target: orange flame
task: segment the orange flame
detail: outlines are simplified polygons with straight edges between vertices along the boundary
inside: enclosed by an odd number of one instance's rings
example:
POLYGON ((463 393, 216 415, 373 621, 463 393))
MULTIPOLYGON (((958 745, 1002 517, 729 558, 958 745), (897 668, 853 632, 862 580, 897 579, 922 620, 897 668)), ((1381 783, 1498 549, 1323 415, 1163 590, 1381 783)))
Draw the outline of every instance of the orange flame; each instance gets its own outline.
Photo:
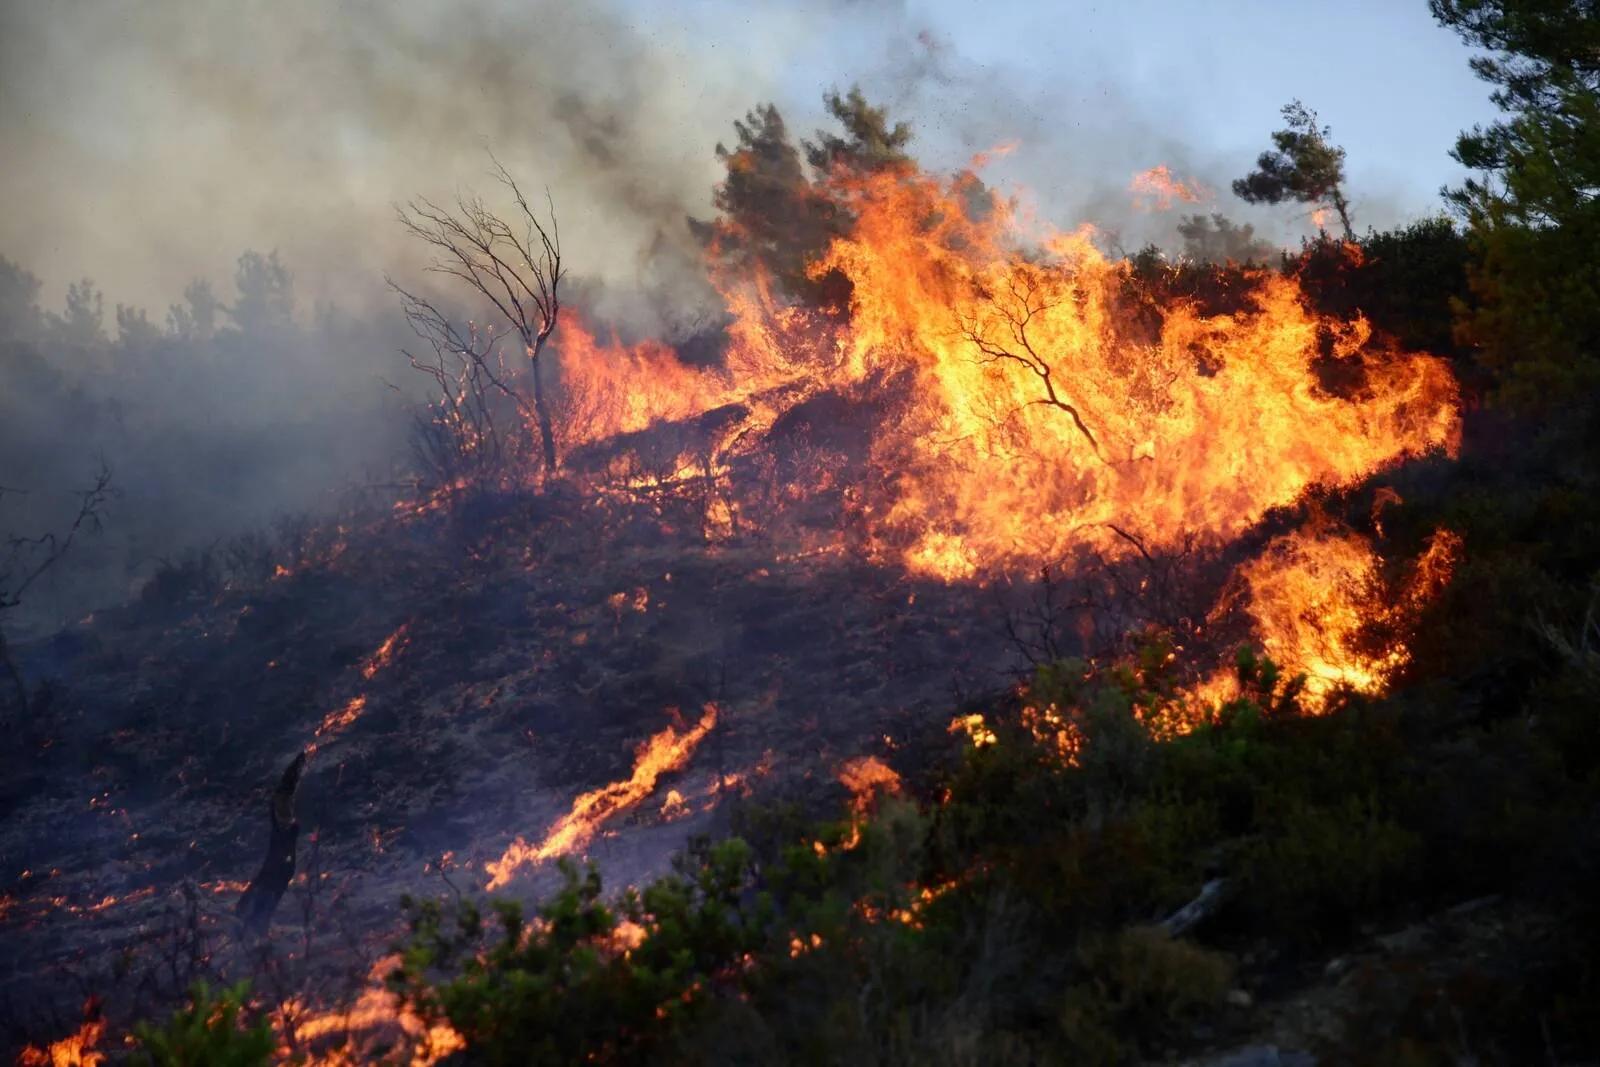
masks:
MULTIPOLYGON (((362 693, 354 696, 341 706, 327 713, 315 731, 315 740, 307 749, 308 753, 314 754, 321 739, 334 736, 341 733, 359 719, 364 712, 368 697, 362 693)), ((391 664, 395 655, 406 644, 409 623, 404 623, 388 636, 380 645, 362 661, 359 672, 361 678, 365 681, 370 681, 381 671, 391 664)))
POLYGON ((948 732, 953 735, 959 733, 965 734, 975 748, 981 748, 996 743, 997 737, 987 725, 984 716, 980 713, 972 713, 967 715, 954 717, 949 725, 948 732))
POLYGON ((837 779, 852 793, 850 834, 841 846, 847 850, 853 848, 860 842, 860 828, 877 796, 898 794, 902 785, 899 774, 877 757, 870 755, 849 760, 840 767, 837 779))
POLYGON ((1129 189, 1134 195, 1134 203, 1143 210, 1156 211, 1166 211, 1171 209, 1175 202, 1198 204, 1210 198, 1210 191, 1197 181, 1177 179, 1167 165, 1160 164, 1134 175, 1130 182, 1129 189))
POLYGON ((492 876, 487 886, 490 891, 503 887, 522 865, 539 865, 548 860, 583 848, 609 819, 635 806, 652 792, 660 776, 682 768, 717 721, 717 708, 712 704, 706 704, 700 722, 682 733, 670 725, 639 746, 630 778, 581 795, 574 802, 570 811, 555 823, 536 846, 519 835, 505 851, 500 860, 488 863, 485 869, 492 876))
POLYGON ((429 1024, 413 1013, 385 983, 385 977, 401 963, 398 954, 379 959, 369 971, 367 985, 353 1005, 343 1009, 309 1012, 298 998, 283 1002, 273 1016, 283 1041, 278 1053, 285 1061, 306 1062, 319 1067, 347 1067, 366 1062, 375 1062, 373 1056, 387 1045, 380 1037, 372 1048, 364 1038, 372 1031, 400 1031, 410 1044, 409 1067, 430 1067, 447 1056, 466 1047, 464 1039, 449 1024, 429 1024), (338 1045, 327 1047, 328 1040, 335 1037, 344 1038, 338 1045), (294 1059, 296 1050, 310 1059, 294 1059))
MULTIPOLYGON (((1342 686, 1370 696, 1383 693, 1392 677, 1410 661, 1409 648, 1392 632, 1407 629, 1419 611, 1447 582, 1461 551, 1461 538, 1450 530, 1439 529, 1398 590, 1390 588, 1381 575, 1380 560, 1367 541, 1350 530, 1332 529, 1326 521, 1318 521, 1272 541, 1258 558, 1243 565, 1236 576, 1265 652, 1289 675, 1305 674, 1304 704, 1311 712, 1325 709, 1329 696, 1342 686), (1391 632, 1372 636, 1375 626, 1391 632)), ((1214 701, 1232 696, 1228 678, 1219 673, 1202 690, 1203 698, 1214 701)))
POLYGON ((406 640, 409 623, 402 625, 385 639, 383 643, 363 661, 360 674, 363 679, 369 681, 390 664, 397 650, 406 640))
MULTIPOLYGON (((745 519, 742 504, 715 491, 733 468, 727 455, 821 392, 870 403, 879 415, 866 448, 872 478, 842 486, 828 468, 776 487, 773 496, 790 502, 825 488, 842 491, 851 515, 861 520, 857 547, 920 575, 954 582, 1091 554, 1108 563, 1191 544, 1219 545, 1251 529, 1272 509, 1298 504, 1311 487, 1345 488, 1430 450, 1455 454, 1460 432, 1458 385, 1443 359, 1395 349, 1358 316, 1344 321, 1314 311, 1295 278, 1267 270, 1249 272, 1229 312, 1211 312, 1192 300, 1164 296, 1128 263, 1104 256, 1090 227, 1068 232, 1019 223, 1012 202, 980 188, 969 175, 945 179, 901 167, 863 177, 837 172, 822 187, 850 225, 808 269, 814 280, 841 275, 848 283, 848 314, 790 303, 758 263, 712 269, 733 317, 720 366, 690 367, 662 343, 599 342, 580 322, 562 325, 563 432, 570 447, 725 410, 727 420, 694 423, 709 438, 651 462, 607 470, 624 491, 693 485, 703 491, 706 535, 728 537, 745 519)), ((1308 585, 1272 576, 1313 567, 1307 549, 1280 548, 1246 577, 1260 634, 1325 685, 1383 685, 1394 665, 1311 655, 1290 634, 1308 585)), ((1315 570, 1357 581, 1377 564, 1348 535, 1322 548, 1315 570)), ((1193 204, 1209 193, 1160 165, 1133 178, 1136 193, 1193 204)), ((782 545, 778 558, 796 559, 843 550, 844 536, 834 544, 782 545)), ((577 813, 551 831, 556 852, 585 836, 577 813)), ((1348 600, 1347 610, 1360 616, 1370 601, 1348 600)))
POLYGON ((97 1000, 91 997, 83 1006, 84 1020, 75 1032, 42 1048, 30 1045, 24 1048, 17 1058, 18 1067, 97 1067, 105 1062, 107 1056, 96 1048, 104 1037, 106 1025, 97 1000))

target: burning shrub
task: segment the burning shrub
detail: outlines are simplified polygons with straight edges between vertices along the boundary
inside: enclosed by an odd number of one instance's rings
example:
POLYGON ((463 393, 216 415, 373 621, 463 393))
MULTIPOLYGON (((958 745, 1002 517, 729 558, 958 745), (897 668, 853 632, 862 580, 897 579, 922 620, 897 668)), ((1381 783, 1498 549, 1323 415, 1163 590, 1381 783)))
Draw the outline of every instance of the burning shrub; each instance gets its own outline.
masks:
POLYGON ((742 898, 748 876, 748 850, 735 839, 707 853, 690 881, 669 878, 623 896, 616 911, 602 902, 600 878, 592 867, 583 875, 570 861, 562 860, 563 888, 528 922, 516 902, 496 901, 499 934, 486 930, 481 912, 469 902, 460 903, 448 918, 436 902, 407 903, 413 929, 402 967, 390 981, 423 1020, 449 1022, 483 1063, 568 1063, 587 1058, 634 1058, 665 1046, 679 1028, 692 1019, 742 955, 757 948, 764 917, 760 903, 748 912, 742 898), (640 935, 625 937, 623 919, 640 935))

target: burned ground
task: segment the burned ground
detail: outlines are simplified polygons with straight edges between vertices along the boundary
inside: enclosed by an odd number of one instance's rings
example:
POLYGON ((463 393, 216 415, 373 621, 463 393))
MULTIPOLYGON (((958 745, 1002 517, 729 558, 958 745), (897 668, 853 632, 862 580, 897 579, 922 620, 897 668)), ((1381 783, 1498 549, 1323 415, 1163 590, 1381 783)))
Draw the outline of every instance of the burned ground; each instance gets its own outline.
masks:
MULTIPOLYGON (((606 827, 589 852, 615 884, 656 874, 689 833, 713 830, 745 793, 787 790, 808 777, 828 783, 845 758, 891 752, 896 740, 935 724, 964 696, 994 690, 1016 674, 995 597, 828 552, 792 559, 757 537, 712 544, 651 506, 554 493, 350 524, 327 551, 263 583, 208 595, 169 590, 101 613, 21 651, 29 673, 51 684, 49 706, 16 728, 7 758, 3 852, 8 873, 26 872, 5 888, 6 1002, 13 1040, 74 1006, 82 988, 101 990, 115 1014, 148 1009, 184 978, 159 971, 174 939, 197 936, 205 945, 182 965, 202 975, 245 948, 230 911, 266 843, 268 797, 284 765, 315 745, 298 799, 302 870, 326 885, 297 884, 280 906, 270 941, 292 955, 314 905, 318 940, 344 942, 318 952, 317 966, 339 972, 387 944, 399 893, 444 891, 440 869, 464 892, 484 885, 483 867, 518 833, 538 838, 579 793, 628 776, 636 744, 713 702, 721 719, 687 766, 606 827), (680 811, 660 812, 670 785, 687 801, 680 811)), ((510 891, 532 896, 548 885, 548 872, 524 871, 510 891)))

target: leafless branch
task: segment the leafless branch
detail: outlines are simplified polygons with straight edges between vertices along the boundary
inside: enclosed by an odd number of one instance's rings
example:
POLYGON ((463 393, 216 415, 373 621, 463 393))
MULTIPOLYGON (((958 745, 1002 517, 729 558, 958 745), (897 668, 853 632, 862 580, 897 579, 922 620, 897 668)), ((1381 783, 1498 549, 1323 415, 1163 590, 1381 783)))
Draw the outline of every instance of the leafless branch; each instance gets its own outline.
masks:
POLYGON ((1054 407, 1066 413, 1078 431, 1088 442, 1096 457, 1105 461, 1098 438, 1086 423, 1078 407, 1067 399, 1058 388, 1052 363, 1037 350, 1029 330, 1035 318, 1056 306, 1042 295, 1037 283, 1028 272, 1015 272, 1007 280, 1004 295, 993 295, 989 303, 993 315, 985 319, 974 317, 961 323, 962 336, 976 348, 985 363, 1007 362, 1022 366, 1038 380, 1044 391, 1044 396, 1033 402, 1054 407))
MULTIPOLYGON (((457 279, 485 301, 520 340, 533 375, 532 416, 539 429, 546 471, 553 472, 557 462, 554 434, 544 392, 540 356, 560 320, 560 285, 565 275, 553 202, 546 191, 547 213, 542 219, 504 166, 491 156, 495 180, 509 192, 516 209, 509 219, 499 216, 478 197, 462 195, 451 208, 420 197, 397 209, 398 219, 407 232, 433 249, 436 256, 428 269, 457 279)), ((401 293, 414 329, 454 351, 475 353, 479 349, 429 303, 395 286, 401 293)), ((496 368, 505 367, 494 345, 487 346, 476 370, 524 409, 526 404, 496 368)))
MULTIPOLYGON (((0 620, 5 612, 18 607, 28 589, 66 556, 81 533, 98 531, 101 527, 106 506, 114 494, 111 469, 102 458, 98 472, 90 487, 77 493, 79 503, 76 513, 64 532, 51 531, 32 537, 13 535, 0 542, 0 620)), ((3 626, 0 626, 0 667, 14 688, 18 709, 24 711, 28 708, 27 685, 10 652, 3 626)))

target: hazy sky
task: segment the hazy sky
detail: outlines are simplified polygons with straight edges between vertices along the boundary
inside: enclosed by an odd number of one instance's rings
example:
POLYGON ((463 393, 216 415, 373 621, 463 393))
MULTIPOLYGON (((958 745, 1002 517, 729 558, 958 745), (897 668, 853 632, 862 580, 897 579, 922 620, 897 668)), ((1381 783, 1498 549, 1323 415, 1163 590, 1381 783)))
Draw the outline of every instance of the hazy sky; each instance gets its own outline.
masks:
POLYGON ((116 300, 162 309, 194 275, 224 280, 243 248, 282 249, 306 305, 321 295, 360 300, 387 270, 411 270, 391 214, 395 200, 482 184, 489 146, 531 184, 551 187, 577 270, 628 285, 669 284, 682 263, 685 212, 705 212, 717 168, 712 150, 747 106, 774 99, 800 134, 819 122, 822 90, 856 82, 915 125, 925 159, 955 166, 980 147, 1019 142, 992 176, 1024 185, 1057 222, 1096 221, 1137 238, 1170 232, 1172 220, 1137 216, 1127 202, 1131 173, 1162 162, 1217 189, 1216 205, 1284 241, 1304 232, 1305 218, 1291 209, 1248 210, 1227 192, 1227 180, 1246 171, 1292 96, 1316 108, 1349 152, 1349 185, 1359 224, 1386 225, 1439 210, 1438 187, 1460 177, 1447 152, 1457 130, 1494 117, 1485 86, 1470 75, 1465 47, 1430 19, 1423 1, 1055 3, 851 2, 473 0, 450 5, 414 0, 45 3, 0 0, 0 254, 22 261, 47 280, 46 304, 57 306, 67 279, 89 274, 116 300))

